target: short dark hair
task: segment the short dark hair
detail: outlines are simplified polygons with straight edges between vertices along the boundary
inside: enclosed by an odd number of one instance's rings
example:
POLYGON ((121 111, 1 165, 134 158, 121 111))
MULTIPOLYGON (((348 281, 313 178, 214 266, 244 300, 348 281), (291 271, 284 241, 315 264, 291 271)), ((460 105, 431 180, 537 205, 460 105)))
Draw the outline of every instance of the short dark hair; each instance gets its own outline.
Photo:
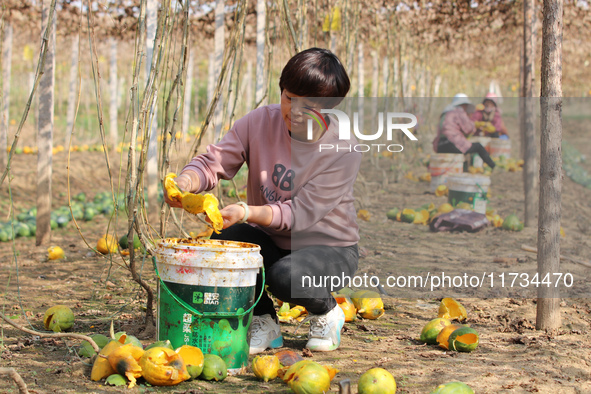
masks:
POLYGON ((339 99, 334 101, 334 106, 338 105, 347 94, 350 88, 350 81, 346 71, 337 56, 327 49, 317 48, 313 47, 300 52, 291 58, 283 69, 280 77, 279 84, 281 92, 285 89, 296 95, 304 97, 332 97, 339 99))

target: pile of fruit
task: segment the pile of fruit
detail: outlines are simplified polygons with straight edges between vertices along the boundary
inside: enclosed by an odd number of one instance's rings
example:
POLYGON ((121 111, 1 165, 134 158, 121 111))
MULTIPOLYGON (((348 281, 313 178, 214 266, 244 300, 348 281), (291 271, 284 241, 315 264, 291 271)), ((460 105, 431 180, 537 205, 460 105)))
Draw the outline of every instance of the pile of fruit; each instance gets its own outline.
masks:
POLYGON ((401 210, 394 208, 388 211, 387 214, 388 219, 395 220, 400 222, 418 224, 427 225, 432 220, 441 214, 450 212, 455 208, 448 203, 444 203, 437 207, 432 203, 428 203, 414 209, 410 208, 404 208, 401 210))
POLYGON ((509 172, 515 172, 523 170, 524 161, 521 159, 518 160, 510 158, 508 159, 503 156, 498 157, 493 157, 493 162, 494 160, 497 168, 503 169, 509 172))
MULTIPOLYGON (((279 377, 297 394, 329 393, 331 382, 339 370, 331 366, 323 365, 310 360, 305 360, 292 350, 284 350, 273 355, 257 356, 252 361, 251 368, 254 374, 259 380, 266 382, 279 377)), ((358 393, 363 394, 375 393, 392 394, 396 392, 396 383, 394 377, 386 370, 382 368, 373 368, 363 373, 358 382, 358 393)))
POLYGON ((485 121, 475 121, 475 127, 479 130, 483 131, 485 133, 492 133, 496 132, 496 128, 495 127, 491 122, 485 121))
MULTIPOLYGON (((98 214, 111 215, 115 208, 112 196, 110 192, 103 192, 96 195, 92 201, 87 201, 85 193, 79 193, 72 198, 71 207, 71 211, 69 206, 62 206, 51 212, 50 221, 50 225, 52 230, 66 226, 73 219, 80 221, 92 221, 98 214)), ((35 236, 37 226, 36 222, 37 212, 37 208, 33 208, 25 212, 21 213, 16 216, 15 221, 0 222, 0 242, 9 241, 17 237, 24 237, 35 236)), ((121 192, 117 197, 117 203, 121 210, 125 205, 125 196, 121 192)))
POLYGON ((302 306, 296 305, 291 307, 290 303, 285 302, 285 303, 278 300, 280 307, 277 313, 279 321, 288 323, 295 321, 300 322, 306 317, 308 313, 306 309, 302 306))
POLYGON ((487 176, 491 176, 492 170, 485 162, 482 167, 469 166, 467 172, 471 174, 483 174, 487 176))
POLYGON ((466 325, 460 324, 467 320, 467 313, 465 308, 458 302, 452 298, 445 298, 441 301, 438 313, 438 318, 432 320, 425 325, 422 330, 420 336, 420 340, 428 344, 438 344, 442 349, 463 352, 472 352, 477 348, 479 341, 478 333, 472 328, 466 325), (452 322, 457 320, 457 323, 452 322))
MULTIPOLYGON (((72 197, 71 206, 62 206, 51 212, 50 225, 52 230, 66 226, 74 219, 77 221, 90 221, 99 215, 104 215, 109 216, 113 214, 116 204, 120 211, 125 209, 125 197, 124 193, 117 194, 115 203, 113 196, 110 192, 107 191, 96 194, 92 200, 87 199, 86 193, 81 192, 72 197)), ((35 236, 37 226, 36 222, 37 212, 37 208, 33 208, 17 215, 14 221, 10 221, 0 222, 0 242, 10 241, 18 237, 26 237, 35 236)), ((160 188, 158 197, 161 202, 164 194, 160 188)))
POLYGON ((345 314, 345 321, 350 322, 355 321, 358 316, 365 319, 373 320, 377 319, 385 313, 383 301, 377 292, 369 290, 359 290, 355 291, 349 288, 344 288, 333 294, 333 296, 345 314))
MULTIPOLYGON (((446 350, 462 352, 471 352, 475 350, 479 343, 479 336, 476 330, 462 323, 467 320, 467 313, 465 307, 453 298, 443 298, 438 311, 438 317, 432 320, 425 325, 422 329, 419 340, 427 344, 436 345, 446 350)), ((439 386, 430 394, 473 394, 474 392, 468 385, 462 382, 450 382, 439 386)))
MULTIPOLYGON (((394 208, 388 211, 386 215, 388 219, 408 223, 428 225, 435 218, 442 214, 450 212, 456 209, 474 210, 470 204, 463 202, 459 202, 455 207, 448 203, 443 203, 436 208, 433 203, 423 205, 415 209, 407 208, 400 209, 394 208)), ((510 214, 504 220, 500 215, 496 213, 494 209, 489 208, 486 212, 486 217, 493 226, 504 230, 515 231, 519 231, 523 230, 524 225, 515 214, 510 214)), ((439 186, 438 190, 448 189, 443 185, 439 186)))
MULTIPOLYGON (((110 335, 94 334, 89 336, 99 348, 98 354, 88 340, 83 342, 78 349, 78 354, 89 359, 92 364, 91 381, 103 381, 108 385, 134 387, 143 383, 154 386, 170 386, 194 379, 213 381, 223 381, 228 375, 227 365, 222 358, 214 354, 204 354, 202 350, 194 346, 184 345, 174 349, 169 340, 161 340, 144 347, 137 338, 124 332, 115 333, 111 324, 110 335)), ((308 394, 330 392, 332 382, 339 370, 335 367, 304 359, 292 350, 283 350, 271 355, 259 355, 253 358, 250 367, 255 377, 264 382, 269 382, 279 377, 295 394, 308 394)), ((440 346, 456 351, 473 351, 478 343, 478 335, 468 326, 459 326, 452 330, 451 318, 464 321, 467 315, 465 309, 453 299, 444 299, 439 310, 439 318, 428 323, 421 334, 421 341, 432 343, 434 337, 441 341, 440 346)), ((377 293, 365 290, 355 292, 346 288, 344 294, 334 294, 340 306, 345 297, 362 317, 372 319, 383 315, 383 305, 377 293)), ((382 368, 371 368, 361 375, 357 383, 359 394, 381 393, 387 394, 396 392, 396 381, 390 372, 382 368)), ((43 319, 44 327, 55 332, 68 331, 74 326, 75 316, 66 305, 57 305, 47 310, 43 319)), ((430 394, 473 393, 470 387, 460 382, 450 382, 439 386, 430 394)))
POLYGON ((227 375, 227 368, 225 362, 219 356, 212 354, 204 355, 199 348, 188 345, 184 345, 174 350, 169 340, 156 342, 144 348, 138 339, 121 331, 110 339, 98 333, 91 338, 102 348, 98 355, 94 355, 94 349, 89 353, 87 343, 82 343, 81 355, 95 356, 90 379, 96 382, 106 378, 106 384, 119 385, 128 384, 129 389, 136 385, 137 379, 142 378, 151 385, 158 386, 169 386, 178 384, 184 381, 197 378, 220 381, 225 379, 227 375))
MULTIPOLYGON (((383 301, 380 295, 376 292, 368 290, 355 290, 348 288, 344 288, 336 292, 331 293, 344 313, 346 322, 352 322, 356 320, 358 316, 365 319, 373 320, 377 319, 385 313, 383 301)), ((293 306, 288 303, 277 300, 279 306, 278 315, 279 321, 284 322, 300 322, 305 319, 308 313, 306 309, 302 306, 298 305, 293 306)))
POLYGON ((142 378, 151 385, 162 386, 169 386, 178 384, 186 380, 195 379, 222 381, 227 377, 227 367, 222 358, 213 354, 205 354, 197 347, 186 345, 174 349, 169 340, 156 342, 144 348, 140 341, 135 337, 122 332, 111 334, 111 338, 101 334, 97 334, 90 336, 101 349, 98 355, 87 341, 83 342, 79 350, 79 354, 85 357, 94 358, 91 374, 91 380, 96 381, 106 379, 106 384, 117 385, 128 385, 129 389, 136 385, 137 379, 142 378))

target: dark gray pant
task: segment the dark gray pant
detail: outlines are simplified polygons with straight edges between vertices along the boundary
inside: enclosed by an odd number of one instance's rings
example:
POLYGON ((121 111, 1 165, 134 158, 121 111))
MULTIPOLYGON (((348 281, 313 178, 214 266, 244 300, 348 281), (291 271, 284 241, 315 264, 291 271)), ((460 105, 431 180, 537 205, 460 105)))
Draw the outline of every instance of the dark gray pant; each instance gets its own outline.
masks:
MULTIPOLYGON (((260 246, 265 269, 266 283, 271 294, 282 301, 304 306, 308 311, 314 314, 323 314, 336 307, 336 302, 330 293, 343 287, 342 285, 332 289, 329 281, 325 286, 320 285, 326 277, 335 276, 339 278, 346 276, 352 277, 356 272, 358 264, 358 246, 354 245, 346 247, 314 246, 292 251, 279 248, 265 232, 247 224, 237 224, 223 230, 220 234, 212 234, 212 239, 228 240, 253 243, 260 246), (302 284, 302 277, 309 277, 315 279, 302 284)), ((264 294, 254 309, 254 315, 270 314, 274 317, 276 313, 271 299, 264 294)), ((257 284, 256 295, 260 293, 262 285, 262 279, 260 273, 257 278, 257 284)))
MULTIPOLYGON (((477 143, 472 143, 471 147, 465 153, 469 154, 474 153, 478 154, 485 163, 491 168, 495 168, 495 163, 490 156, 484 147, 480 143, 476 142, 477 143)), ((455 145, 445 138, 441 137, 437 148, 437 153, 442 153, 463 154, 455 145)))

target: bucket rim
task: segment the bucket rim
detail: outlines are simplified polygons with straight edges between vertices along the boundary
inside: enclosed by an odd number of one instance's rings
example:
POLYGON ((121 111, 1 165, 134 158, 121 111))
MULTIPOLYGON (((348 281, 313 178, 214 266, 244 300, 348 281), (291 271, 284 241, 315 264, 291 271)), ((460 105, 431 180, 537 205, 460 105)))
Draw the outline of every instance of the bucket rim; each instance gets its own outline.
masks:
POLYGON ((491 143, 493 143, 493 145, 506 145, 510 146, 511 144, 511 140, 507 139, 493 138, 491 139, 491 143))
POLYGON ((436 153, 432 155, 431 154, 430 160, 441 161, 453 161, 460 160, 460 157, 463 162, 464 158, 464 154, 445 153, 436 153))
POLYGON ((469 185, 473 185, 477 184, 483 186, 487 186, 491 184, 491 180, 490 177, 480 175, 461 173, 463 174, 455 174, 447 176, 447 183, 450 184, 457 183, 455 184, 469 185))
POLYGON ((219 240, 203 239, 181 238, 165 238, 156 241, 156 247, 163 247, 175 249, 191 249, 203 251, 210 251, 215 252, 230 249, 233 251, 250 252, 260 251, 260 246, 252 243, 237 241, 219 240))

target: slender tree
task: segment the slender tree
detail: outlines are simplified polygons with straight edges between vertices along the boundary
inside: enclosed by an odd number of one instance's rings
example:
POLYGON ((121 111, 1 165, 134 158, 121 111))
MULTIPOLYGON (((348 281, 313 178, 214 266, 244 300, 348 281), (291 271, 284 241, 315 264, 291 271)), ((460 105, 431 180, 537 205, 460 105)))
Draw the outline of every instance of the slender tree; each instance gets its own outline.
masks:
MULTIPOLYGON (((155 207, 158 205, 158 157, 157 144, 158 122, 156 99, 154 101, 150 111, 149 121, 147 127, 151 128, 149 135, 149 142, 147 154, 147 166, 146 164, 147 181, 148 206, 155 207)), ((146 41, 146 76, 150 74, 154 52, 154 42, 156 35, 158 15, 158 0, 147 0, 146 41)), ((150 221, 156 222, 158 217, 158 211, 155 209, 148 209, 150 221)))
POLYGON ((7 163, 7 144, 9 121, 10 86, 11 75, 13 32, 12 24, 6 23, 4 30, 4 38, 2 44, 2 112, 0 126, 0 173, 5 170, 7 163))
POLYGON ((389 88, 390 76, 390 72, 389 65, 390 65, 388 56, 386 55, 383 60, 383 68, 382 66, 383 71, 382 90, 382 95, 383 97, 387 97, 389 93, 388 86, 389 88))
POLYGON ((534 20, 534 0, 524 0, 524 15, 523 46, 524 50, 523 61, 522 100, 524 100, 522 107, 523 111, 521 118, 521 132, 523 135, 522 140, 524 145, 523 150, 524 167, 523 176, 525 199, 524 197, 525 212, 524 223, 526 227, 531 227, 536 225, 535 216, 537 206, 536 189, 536 172, 537 162, 536 158, 537 152, 535 138, 533 97, 533 82, 534 76, 533 72, 534 56, 533 28, 534 20))
POLYGON ((110 37, 109 40, 110 57, 109 61, 110 65, 109 70, 109 89, 110 93, 109 102, 109 122, 110 126, 109 129, 111 148, 115 150, 118 143, 118 126, 117 122, 118 108, 118 88, 117 65, 118 50, 117 49, 117 42, 114 37, 110 37))
POLYGON ((71 135, 72 135, 75 118, 76 107, 79 78, 78 68, 79 62, 79 35, 75 34, 72 38, 69 82, 68 89, 68 99, 66 117, 66 123, 65 144, 66 150, 70 145, 71 135))
POLYGON ((212 101, 215 88, 215 57, 213 53, 209 53, 208 66, 208 72, 207 95, 207 99, 208 103, 212 101))
POLYGON ((378 97, 379 93, 379 64, 378 51, 374 49, 371 53, 372 57, 372 94, 371 92, 372 97, 378 97))
POLYGON ((256 44, 257 48, 256 67, 256 78, 255 99, 255 103, 260 103, 264 96, 265 82, 265 38, 266 16, 266 11, 265 0, 257 0, 257 27, 256 44))
POLYGON ((51 0, 44 0, 42 7, 42 24, 45 30, 49 31, 48 42, 44 72, 39 82, 40 93, 39 106, 39 116, 37 142, 38 148, 37 175, 37 214, 36 245, 41 245, 49 242, 51 234, 50 220, 51 208, 51 190, 53 130, 54 118, 55 50, 55 26, 56 22, 55 13, 51 8, 51 0))
MULTIPOLYGON (((221 76, 221 71, 224 53, 225 35, 225 0, 217 0, 215 11, 215 47, 214 51, 215 61, 215 66, 214 71, 218 77, 221 76)), ((223 101, 218 101, 215 109, 214 120, 215 131, 214 142, 217 142, 221 136, 223 119, 223 101)))
POLYGON ((252 62, 247 62, 247 70, 243 78, 242 88, 244 92, 243 97, 245 98, 243 107, 241 112, 245 113, 251 110, 253 106, 253 93, 252 84, 253 86, 252 79, 252 62))
MULTIPOLYGON (((542 42, 541 91, 541 146, 538 239, 537 243, 538 253, 538 273, 541 280, 548 275, 552 282, 553 274, 560 272, 560 231, 561 209, 562 165, 561 147, 562 131, 562 56, 563 0, 544 0, 542 42)), ((542 286, 538 290, 536 329, 558 329, 561 324, 559 301, 559 288, 542 286)))
POLYGON ((187 68, 184 96, 183 112, 182 125, 182 138, 189 134, 188 133, 190 125, 191 101, 192 101, 193 76, 194 60, 194 52, 189 49, 189 58, 187 68))

